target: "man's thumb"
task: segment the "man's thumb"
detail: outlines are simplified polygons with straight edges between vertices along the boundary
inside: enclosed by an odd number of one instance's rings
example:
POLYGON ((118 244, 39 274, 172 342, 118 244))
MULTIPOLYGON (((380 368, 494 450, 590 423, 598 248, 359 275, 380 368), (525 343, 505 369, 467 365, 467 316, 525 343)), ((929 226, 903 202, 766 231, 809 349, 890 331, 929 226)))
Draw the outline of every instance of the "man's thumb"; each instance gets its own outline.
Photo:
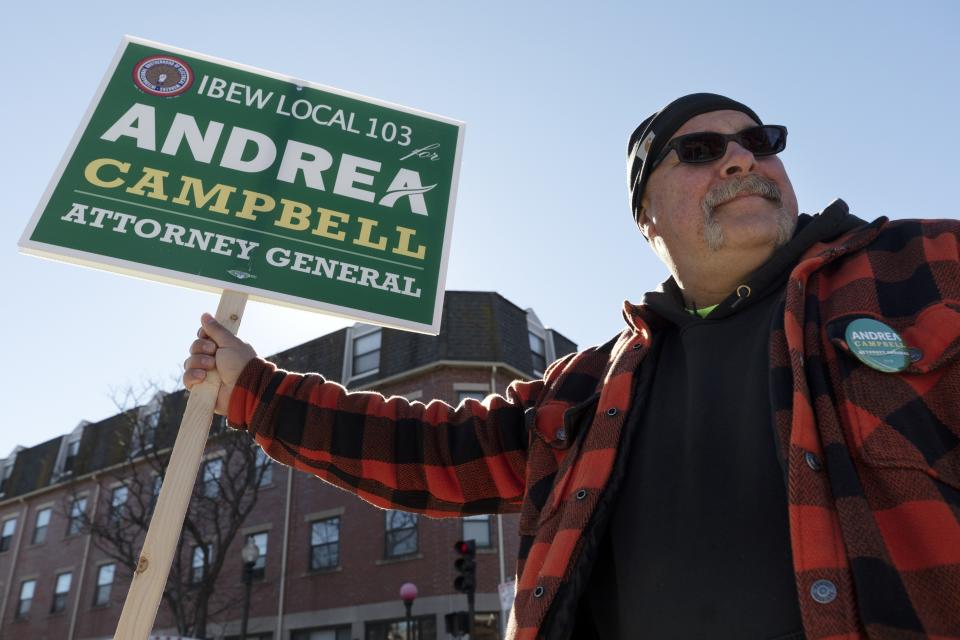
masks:
POLYGON ((201 317, 201 322, 204 332, 219 346, 224 346, 229 344, 233 341, 239 340, 235 335, 217 321, 213 316, 208 313, 204 313, 201 317))

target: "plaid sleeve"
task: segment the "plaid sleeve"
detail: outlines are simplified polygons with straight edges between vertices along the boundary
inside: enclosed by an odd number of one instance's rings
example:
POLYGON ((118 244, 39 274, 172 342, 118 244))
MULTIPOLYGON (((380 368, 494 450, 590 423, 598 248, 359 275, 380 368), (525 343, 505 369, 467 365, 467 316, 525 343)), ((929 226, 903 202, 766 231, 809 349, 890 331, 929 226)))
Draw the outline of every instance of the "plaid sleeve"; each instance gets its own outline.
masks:
POLYGON ((283 464, 311 473, 380 507, 403 509, 437 517, 518 510, 523 496, 528 439, 523 412, 535 403, 544 385, 542 380, 512 383, 504 396, 492 395, 482 401, 468 399, 456 408, 436 400, 426 404, 372 392, 351 392, 319 375, 286 372, 259 358, 244 369, 232 394, 228 418, 232 427, 249 431, 268 455, 283 464))

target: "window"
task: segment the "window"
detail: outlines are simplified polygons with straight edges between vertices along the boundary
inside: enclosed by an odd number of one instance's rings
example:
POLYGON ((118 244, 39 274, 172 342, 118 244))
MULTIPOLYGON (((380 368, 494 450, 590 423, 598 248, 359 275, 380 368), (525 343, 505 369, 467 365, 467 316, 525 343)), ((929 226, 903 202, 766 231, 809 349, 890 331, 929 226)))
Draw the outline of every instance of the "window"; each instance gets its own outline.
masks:
POLYGON ((390 558, 413 554, 418 551, 417 514, 400 511, 388 510, 385 517, 385 530, 386 534, 385 557, 390 558))
POLYGON ((83 527, 83 522, 86 506, 86 497, 74 499, 71 507, 69 520, 67 530, 67 535, 74 535, 80 533, 83 527))
POLYGON ((0 552, 4 552, 10 549, 12 542, 12 538, 16 530, 17 520, 16 516, 3 521, 2 532, 0 535, 0 552))
POLYGON ((128 498, 128 489, 125 485, 121 485, 112 490, 109 514, 109 518, 111 522, 115 523, 122 519, 124 515, 126 507, 126 503, 128 498))
POLYGON ((491 546, 490 525, 490 515, 479 515, 467 516, 462 519, 463 531, 462 539, 467 540, 474 539, 477 548, 488 548, 491 546))
POLYGON ((204 546, 197 545, 193 547, 191 567, 190 580, 191 583, 198 583, 202 581, 205 575, 205 570, 213 560, 213 544, 205 544, 206 554, 204 552, 204 546), (209 558, 205 564, 205 555, 209 558))
POLYGON ((72 572, 66 572, 58 575, 56 580, 53 601, 51 607, 51 613, 61 612, 65 610, 72 579, 72 572))
POLYGON ((100 566, 98 570, 96 588, 94 598, 94 606, 102 606, 108 604, 110 600, 111 588, 113 583, 115 571, 115 564, 112 563, 100 566))
POLYGON ((367 622, 365 626, 365 640, 436 640, 437 635, 436 624, 436 616, 431 615, 412 618, 412 629, 407 629, 407 623, 405 619, 398 619, 383 621, 367 622))
POLYGON ((263 450, 258 448, 256 452, 256 473, 260 474, 259 486, 265 486, 272 483, 273 468, 272 461, 263 450))
POLYGON ((292 631, 291 640, 351 640, 351 625, 334 628, 318 629, 306 629, 292 631))
POLYGON ((334 517, 311 523, 310 564, 310 570, 320 570, 334 568, 339 566, 339 540, 340 518, 334 517))
POLYGON ((356 377, 362 375, 375 372, 379 369, 381 342, 381 331, 378 329, 353 338, 353 347, 352 376, 356 377))
POLYGON ((78 438, 72 440, 67 444, 66 455, 64 459, 63 474, 69 474, 74 471, 75 463, 79 451, 80 443, 80 439, 78 438))
POLYGON ((265 574, 265 563, 267 551, 268 537, 268 532, 261 532, 247 536, 247 541, 252 541, 256 546, 259 553, 257 558, 253 567, 252 575, 254 579, 263 579, 265 574))
POLYGON ((486 397, 485 393, 481 391, 459 390, 457 393, 457 403, 460 404, 466 399, 470 398, 482 401, 486 397))
POLYGON ((142 413, 138 421, 135 425, 135 441, 138 445, 137 449, 141 451, 155 447, 156 437, 160 419, 160 411, 159 407, 151 408, 147 413, 142 413))
POLYGON ((41 544, 45 542, 52 512, 52 508, 49 507, 38 510, 36 515, 35 528, 33 533, 32 542, 34 544, 41 544))
POLYGON ((36 580, 32 579, 21 582, 21 587, 16 615, 17 618, 25 618, 29 613, 34 596, 36 584, 36 580))
POLYGON ((542 374, 546 368, 546 344, 544 338, 532 331, 528 331, 529 341, 533 365, 533 371, 538 374, 542 374))
POLYGON ((0 494, 6 493, 8 488, 9 481, 12 475, 14 467, 14 462, 12 461, 4 464, 2 474, 2 480, 0 480, 0 494))
POLYGON ((220 493, 219 480, 222 469, 222 459, 217 458, 206 461, 203 466, 203 495, 211 499, 219 497, 220 493))
POLYGON ((149 512, 152 514, 158 500, 163 480, 161 476, 157 475, 153 477, 152 493, 150 500, 149 508, 149 512))

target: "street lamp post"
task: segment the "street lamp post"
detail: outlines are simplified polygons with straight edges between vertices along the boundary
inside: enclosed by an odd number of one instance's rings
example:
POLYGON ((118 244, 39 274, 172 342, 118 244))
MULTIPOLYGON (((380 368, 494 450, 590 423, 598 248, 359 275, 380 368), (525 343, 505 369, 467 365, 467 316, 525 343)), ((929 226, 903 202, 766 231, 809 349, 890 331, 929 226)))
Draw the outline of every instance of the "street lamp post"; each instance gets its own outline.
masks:
POLYGON ((406 630, 407 628, 406 640, 414 640, 414 634, 412 624, 412 605, 418 594, 418 590, 415 584, 411 582, 406 582, 400 586, 400 596, 405 606, 406 612, 406 630))
POLYGON ((244 591, 244 597, 241 624, 240 640, 246 640, 247 636, 247 629, 251 594, 251 590, 254 566, 259 556, 259 550, 254 541, 250 538, 241 551, 244 569, 243 575, 244 591))

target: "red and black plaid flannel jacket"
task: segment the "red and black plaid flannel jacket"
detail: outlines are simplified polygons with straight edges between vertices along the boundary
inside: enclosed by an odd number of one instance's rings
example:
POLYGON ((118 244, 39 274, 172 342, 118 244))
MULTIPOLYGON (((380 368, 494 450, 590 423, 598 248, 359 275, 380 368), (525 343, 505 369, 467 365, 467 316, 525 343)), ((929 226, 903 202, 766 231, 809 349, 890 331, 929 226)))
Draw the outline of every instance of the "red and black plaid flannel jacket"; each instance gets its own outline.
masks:
MULTIPOLYGON (((813 246, 794 268, 785 291, 784 312, 771 334, 771 392, 780 452, 786 461, 792 552, 804 626, 807 638, 960 638, 960 223, 953 221, 887 221, 882 218, 831 243, 813 246), (852 356, 843 338, 847 323, 863 317, 880 319, 900 333, 917 357, 905 372, 890 374, 869 369, 852 356)), ((355 493, 377 506, 418 512, 436 517, 519 510, 521 540, 516 599, 508 636, 520 639, 541 638, 548 610, 580 559, 583 536, 610 475, 634 389, 634 375, 651 342, 649 309, 626 304, 627 328, 611 342, 564 358, 551 365, 542 380, 513 383, 502 396, 466 401, 455 409, 439 401, 424 404, 370 392, 351 393, 319 376, 285 373, 258 359, 245 368, 231 399, 229 423, 250 431, 269 456, 355 493)))

